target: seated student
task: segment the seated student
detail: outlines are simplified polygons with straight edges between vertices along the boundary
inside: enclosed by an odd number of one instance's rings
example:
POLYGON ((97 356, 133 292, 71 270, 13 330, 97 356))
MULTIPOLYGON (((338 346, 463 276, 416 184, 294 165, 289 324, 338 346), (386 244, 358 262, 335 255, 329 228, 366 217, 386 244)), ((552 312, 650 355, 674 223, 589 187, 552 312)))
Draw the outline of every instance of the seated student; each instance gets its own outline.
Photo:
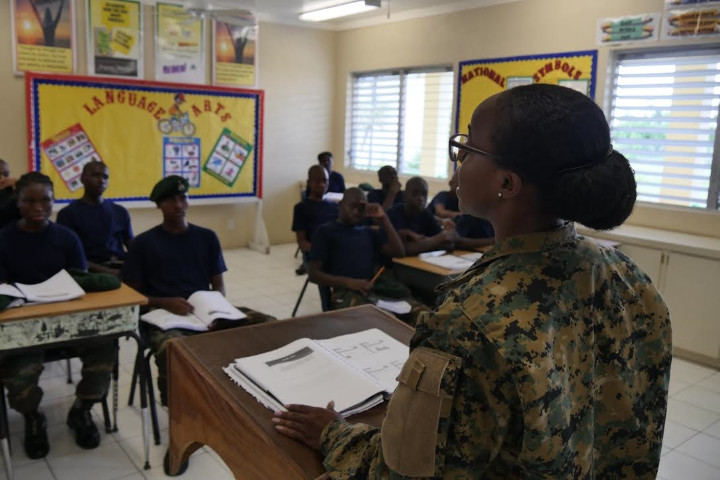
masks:
POLYGON ((454 224, 454 228, 458 235, 458 238, 455 243, 456 247, 460 249, 473 249, 479 247, 489 246, 494 244, 494 230, 491 223, 484 219, 465 214, 461 214, 453 219, 454 224))
POLYGON ((379 189, 374 189, 367 194, 368 203, 377 203, 381 205, 385 211, 389 210, 393 205, 403 202, 403 197, 402 186, 398 179, 397 172, 395 168, 389 165, 381 167, 378 171, 378 179, 383 188, 379 189))
POLYGON ((332 287, 331 305, 334 310, 361 304, 372 303, 367 294, 383 295, 390 292, 394 298, 400 297, 410 303, 413 309, 405 318, 413 324, 419 313, 429 309, 413 298, 405 286, 382 276, 382 292, 379 283, 374 284, 370 281, 375 273, 374 259, 380 254, 389 257, 400 257, 404 255, 402 242, 380 205, 367 203, 364 193, 359 188, 350 188, 346 190, 340 205, 338 221, 320 226, 313 235, 309 267, 310 280, 320 285, 332 287), (382 228, 378 229, 364 224, 365 217, 378 219, 382 228))
MULTIPOLYGON (((164 309, 178 315, 185 315, 192 312, 193 307, 186 299, 196 291, 211 290, 226 294, 222 273, 227 271, 218 237, 212 230, 187 223, 186 216, 188 205, 188 182, 185 178, 173 175, 160 180, 153 188, 150 198, 162 212, 163 220, 161 224, 137 236, 131 243, 121 271, 121 279, 130 286, 148 297, 148 307, 164 309)), ((167 341, 173 338, 197 334, 198 332, 180 329, 161 330, 151 325, 141 323, 149 347, 155 356, 158 369, 158 387, 163 405, 167 405, 167 341)), ((248 317, 242 322, 232 322, 237 326, 265 321, 273 318, 247 309, 241 309, 248 317)))
POLYGON ((10 171, 8 163, 4 160, 0 158, 0 228, 16 221, 21 217, 17 205, 14 187, 16 179, 10 176, 10 171))
POLYGON ((327 192, 333 192, 342 193, 346 190, 344 178, 340 173, 332 170, 333 156, 331 152, 325 151, 318 154, 317 158, 319 164, 325 168, 329 176, 329 182, 327 192))
POLYGON ((83 196, 58 212, 57 222, 75 231, 81 239, 91 272, 109 273, 115 275, 119 275, 120 267, 125 256, 125 251, 133 237, 130 218, 127 210, 123 207, 103 198, 108 183, 109 175, 108 167, 104 163, 93 161, 84 166, 81 177, 84 188, 83 196))
POLYGON ((294 206, 292 229, 296 234, 298 246, 303 251, 305 263, 310 252, 312 235, 317 227, 323 224, 335 221, 338 216, 338 208, 337 204, 322 200, 328 186, 328 173, 321 165, 313 165, 308 171, 307 187, 309 192, 308 196, 294 206))
POLYGON ((454 249, 458 236, 454 229, 442 229, 432 215, 426 208, 426 204, 428 192, 428 184, 422 177, 412 177, 406 184, 406 189, 404 193, 404 203, 393 206, 386 214, 403 241, 407 255, 416 255, 424 252, 442 249, 449 250, 454 249))
MULTIPOLYGON (((43 282, 63 269, 88 269, 80 240, 74 232, 49 220, 53 202, 53 184, 50 178, 38 172, 31 172, 20 177, 16 184, 21 220, 0 230, 0 282, 17 282, 31 284, 43 282)), ((44 351, 31 352, 5 356, 0 362, 0 378, 7 389, 9 406, 25 416, 25 432, 24 447, 28 458, 35 459, 45 457, 49 450, 45 415, 38 410, 43 392, 37 383, 43 368, 44 351)), ((107 393, 115 360, 116 351, 112 341, 101 341, 77 350, 83 364, 81 381, 77 384, 75 401, 69 412, 67 419, 68 426, 75 431, 77 444, 82 448, 91 449, 99 446, 100 436, 91 416, 90 409, 94 403, 101 400, 107 393)))
POLYGON ((458 181, 458 170, 456 169, 448 182, 449 190, 440 192, 433 198, 428 207, 428 210, 435 216, 441 219, 451 219, 461 215, 457 193, 458 181))

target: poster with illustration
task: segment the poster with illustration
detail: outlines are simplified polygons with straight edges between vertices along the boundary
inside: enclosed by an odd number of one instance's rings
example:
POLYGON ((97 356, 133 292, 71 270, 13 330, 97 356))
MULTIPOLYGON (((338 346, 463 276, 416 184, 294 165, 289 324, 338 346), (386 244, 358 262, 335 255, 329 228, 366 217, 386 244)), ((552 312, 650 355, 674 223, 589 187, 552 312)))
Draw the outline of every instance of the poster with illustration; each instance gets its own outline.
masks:
POLYGON ((227 129, 224 129, 207 159, 204 167, 204 171, 225 184, 231 186, 234 184, 247 158, 252 150, 252 145, 238 135, 227 129))
POLYGON ((72 0, 10 0, 11 10, 11 20, 14 70, 15 74, 21 74, 26 71, 69 74, 74 73, 75 62, 74 57, 74 12, 72 0))
MULTIPOLYGON (((694 8, 672 9, 667 10, 664 17, 662 39, 706 38, 720 36, 720 2, 708 2, 694 8)), ((688 3, 687 5, 696 5, 688 3)))
POLYGON ((645 43, 657 41, 659 37, 661 13, 650 13, 648 14, 636 15, 612 18, 605 18, 598 21, 598 25, 596 33, 596 41, 598 45, 602 45, 624 43, 645 43))
POLYGON ((112 76, 131 78, 143 78, 142 17, 142 6, 139 1, 125 0, 87 0, 88 72, 93 75, 112 76))
POLYGON ((200 187, 200 170, 201 166, 200 147, 200 138, 172 138, 166 137, 164 140, 163 157, 164 171, 163 177, 174 175, 182 176, 187 179, 190 187, 195 188, 200 187))
POLYGON ((190 83, 201 84, 205 83, 204 26, 203 19, 193 15, 185 10, 183 6, 165 3, 157 3, 156 8, 155 73, 156 80, 180 83, 190 83))
POLYGON ((80 124, 76 124, 64 130, 41 142, 42 149, 57 173, 69 191, 73 192, 79 189, 82 185, 80 178, 84 165, 92 161, 102 161, 92 142, 80 124))
POLYGON ((249 14, 245 16, 232 18, 213 19, 213 53, 212 57, 213 77, 213 84, 218 85, 247 87, 257 85, 257 42, 258 30, 257 21, 253 15, 249 14))

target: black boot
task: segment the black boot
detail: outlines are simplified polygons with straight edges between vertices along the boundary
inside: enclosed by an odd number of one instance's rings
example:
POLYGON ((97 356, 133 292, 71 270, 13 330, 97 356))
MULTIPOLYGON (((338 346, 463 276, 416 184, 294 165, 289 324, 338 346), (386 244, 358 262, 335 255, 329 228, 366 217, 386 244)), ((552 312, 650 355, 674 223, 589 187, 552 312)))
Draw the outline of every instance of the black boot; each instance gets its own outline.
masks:
POLYGON ((47 434, 47 427, 45 415, 37 411, 24 414, 25 420, 25 439, 24 446, 26 454, 30 459, 37 459, 45 457, 49 451, 49 446, 47 434))
POLYGON ((73 405, 68 414, 67 420, 67 424, 75 433, 76 444, 82 448, 87 449, 93 449, 99 446, 100 442, 100 434, 92 419, 90 408, 94 402, 83 400, 80 406, 73 405))

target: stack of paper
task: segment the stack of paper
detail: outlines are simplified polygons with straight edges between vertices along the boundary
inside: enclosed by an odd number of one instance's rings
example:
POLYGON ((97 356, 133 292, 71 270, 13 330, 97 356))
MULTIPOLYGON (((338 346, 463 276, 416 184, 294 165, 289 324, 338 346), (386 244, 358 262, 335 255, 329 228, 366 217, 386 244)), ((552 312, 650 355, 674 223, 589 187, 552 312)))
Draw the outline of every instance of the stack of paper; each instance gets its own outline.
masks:
POLYGON ((29 303, 46 303, 64 301, 70 300, 82 297, 86 292, 80 287, 66 270, 62 270, 46 281, 36 284, 29 284, 15 283, 14 286, 10 284, 0 284, 0 295, 5 295, 18 298, 17 300, 11 303, 8 307, 18 306, 29 303))

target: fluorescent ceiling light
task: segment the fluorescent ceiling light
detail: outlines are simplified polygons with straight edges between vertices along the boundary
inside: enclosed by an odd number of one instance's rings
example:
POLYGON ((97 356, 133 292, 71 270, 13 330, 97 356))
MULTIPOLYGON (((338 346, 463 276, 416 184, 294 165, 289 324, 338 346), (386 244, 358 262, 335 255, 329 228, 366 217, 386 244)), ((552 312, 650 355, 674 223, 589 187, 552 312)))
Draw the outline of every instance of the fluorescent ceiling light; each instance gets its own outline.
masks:
POLYGON ((300 20, 309 21, 323 21, 368 11, 380 7, 381 0, 355 0, 343 4, 302 13, 299 17, 300 20))

